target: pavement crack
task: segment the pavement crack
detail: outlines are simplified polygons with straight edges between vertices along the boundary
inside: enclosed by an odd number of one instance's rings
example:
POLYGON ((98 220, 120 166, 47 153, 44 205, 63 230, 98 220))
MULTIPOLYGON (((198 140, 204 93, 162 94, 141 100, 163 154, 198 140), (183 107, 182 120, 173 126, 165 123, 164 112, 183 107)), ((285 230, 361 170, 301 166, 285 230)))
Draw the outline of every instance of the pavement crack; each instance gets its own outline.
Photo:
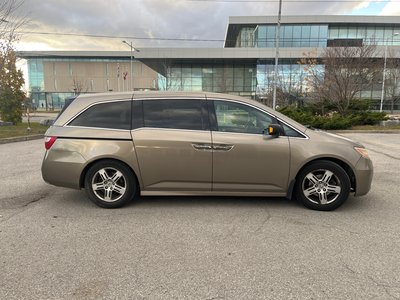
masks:
POLYGON ((265 210, 267 214, 266 215, 261 223, 256 229, 256 230, 253 231, 253 233, 257 233, 260 232, 267 222, 269 222, 272 217, 268 209, 266 208, 265 210))
POLYGON ((398 288, 398 286, 394 286, 389 284, 380 282, 371 276, 369 275, 366 276, 366 277, 377 286, 383 288, 388 296, 392 297, 394 299, 400 299, 400 298, 391 294, 389 289, 392 288, 398 288))
MULTIPOLYGON (((236 226, 237 226, 235 221, 237 217, 241 217, 243 215, 239 213, 232 216, 230 221, 231 221, 229 225, 230 225, 230 228, 227 234, 223 235, 223 240, 225 240, 233 236, 236 231, 236 226)), ((246 220, 247 222, 247 219, 246 220)))
POLYGON ((138 258, 135 263, 133 268, 134 270, 134 278, 135 276, 134 282, 137 287, 137 285, 141 286, 141 284, 139 282, 139 274, 138 269, 139 265, 146 256, 148 255, 149 251, 150 250, 145 250, 138 258))
POLYGON ((30 201, 22 205, 22 207, 26 207, 31 204, 39 201, 47 197, 49 195, 47 194, 40 194, 42 195, 38 195, 38 197, 33 199, 30 201))
POLYGON ((1 199, 0 200, 0 209, 14 209, 26 207, 33 203, 37 202, 47 197, 50 194, 47 192, 43 193, 37 194, 31 194, 19 196, 9 197, 1 199))
POLYGON ((389 154, 379 151, 378 151, 374 149, 368 148, 368 150, 374 152, 388 157, 395 160, 400 160, 400 158, 398 157, 393 156, 389 154))
POLYGON ((333 229, 339 231, 352 234, 357 234, 358 236, 359 232, 354 231, 335 226, 328 224, 320 224, 320 226, 327 228, 333 229))
POLYGON ((33 199, 27 202, 20 201, 20 200, 24 200, 27 196, 28 195, 7 198, 7 200, 3 199, 0 200, 0 209, 3 209, 16 210, 15 213, 10 214, 8 217, 0 219, 0 223, 3 223, 24 212, 28 208, 30 204, 37 202, 45 198, 50 194, 48 193, 44 193, 35 195, 30 195, 28 196, 33 197, 33 199))
POLYGON ((346 262, 342 261, 342 264, 350 273, 355 274, 360 274, 357 272, 349 266, 346 262))
POLYGON ((271 216, 265 220, 264 224, 260 225, 255 232, 258 230, 261 230, 262 226, 264 226, 271 217, 275 218, 280 219, 294 225, 308 226, 313 227, 321 227, 346 233, 359 235, 360 233, 356 231, 353 231, 348 229, 325 223, 323 224, 310 222, 302 220, 300 220, 297 218, 291 216, 275 215, 271 216))
POLYGON ((399 300, 400 298, 391 294, 389 289, 392 288, 398 288, 398 286, 392 285, 385 283, 380 282, 371 276, 372 275, 362 273, 357 271, 351 267, 347 263, 342 260, 341 259, 342 266, 352 274, 368 280, 374 284, 378 287, 382 288, 389 297, 399 300))
POLYGON ((236 230, 236 226, 234 224, 232 227, 226 235, 225 234, 224 240, 228 239, 228 238, 232 237, 236 230))

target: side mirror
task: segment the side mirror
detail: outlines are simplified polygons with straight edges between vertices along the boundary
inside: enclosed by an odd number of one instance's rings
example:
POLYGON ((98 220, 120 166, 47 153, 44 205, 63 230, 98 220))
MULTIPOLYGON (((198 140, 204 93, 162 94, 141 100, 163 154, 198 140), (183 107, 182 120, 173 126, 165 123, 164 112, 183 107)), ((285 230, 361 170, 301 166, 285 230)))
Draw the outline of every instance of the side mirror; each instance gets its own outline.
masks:
POLYGON ((276 124, 270 124, 267 130, 268 135, 269 135, 275 138, 281 136, 279 135, 283 134, 283 130, 281 126, 282 125, 276 124))

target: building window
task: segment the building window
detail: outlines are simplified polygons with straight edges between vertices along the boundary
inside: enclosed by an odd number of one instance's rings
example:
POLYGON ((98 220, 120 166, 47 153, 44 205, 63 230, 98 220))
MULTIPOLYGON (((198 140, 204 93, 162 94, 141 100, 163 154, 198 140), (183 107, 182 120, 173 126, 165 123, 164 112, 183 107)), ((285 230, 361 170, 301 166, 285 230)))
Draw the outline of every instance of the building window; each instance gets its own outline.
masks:
POLYGON ((359 26, 351 25, 334 25, 329 27, 329 39, 360 39, 369 43, 380 45, 398 45, 399 37, 394 36, 393 33, 400 31, 395 28, 396 27, 390 26, 360 25, 359 26))
POLYGON ((229 93, 236 92, 236 94, 245 92, 247 93, 254 92, 256 88, 256 69, 254 65, 234 64, 205 65, 199 64, 177 64, 168 72, 167 77, 159 77, 158 86, 165 90, 202 91, 209 91, 229 93))
MULTIPOLYGON (((326 47, 328 36, 328 25, 288 25, 281 25, 280 32, 280 47, 288 48, 291 47, 326 47)), ((275 47, 275 41, 276 25, 258 25, 254 32, 254 47, 262 47, 271 48, 275 47)))

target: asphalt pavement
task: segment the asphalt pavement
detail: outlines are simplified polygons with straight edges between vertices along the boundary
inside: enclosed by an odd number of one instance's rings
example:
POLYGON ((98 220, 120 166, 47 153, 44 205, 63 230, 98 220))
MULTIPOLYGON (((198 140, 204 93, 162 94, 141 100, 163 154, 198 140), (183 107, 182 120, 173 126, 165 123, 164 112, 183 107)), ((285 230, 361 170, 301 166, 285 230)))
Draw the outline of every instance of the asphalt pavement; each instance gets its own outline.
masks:
POLYGON ((367 145, 375 167, 375 175, 371 192, 361 198, 350 197, 346 203, 334 212, 322 212, 307 210, 295 202, 280 198, 186 197, 144 197, 122 209, 109 210, 98 208, 89 201, 84 192, 50 186, 41 180, 40 167, 44 151, 43 141, 39 140, 0 145, 0 162, 2 178, 0 182, 0 299, 400 299, 400 134, 345 134, 367 145))

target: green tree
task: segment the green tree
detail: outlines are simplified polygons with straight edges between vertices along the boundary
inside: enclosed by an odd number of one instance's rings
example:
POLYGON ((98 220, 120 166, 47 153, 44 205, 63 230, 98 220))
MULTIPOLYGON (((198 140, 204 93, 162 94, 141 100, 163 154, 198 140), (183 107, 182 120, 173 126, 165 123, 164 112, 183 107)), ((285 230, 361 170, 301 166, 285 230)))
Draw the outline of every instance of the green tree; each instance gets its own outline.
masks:
POLYGON ((22 72, 16 69, 16 55, 12 44, 17 40, 17 29, 26 23, 26 18, 23 16, 19 16, 17 12, 23 3, 23 0, 2 0, 0 3, 0 118, 4 121, 9 121, 14 123, 18 123, 22 121, 22 104, 26 97, 22 89, 24 82, 22 72))
POLYGON ((0 54, 0 60, 2 63, 3 67, 0 71, 0 110, 1 120, 6 121, 13 122, 14 124, 22 122, 22 104, 26 97, 24 92, 22 91, 22 87, 24 83, 23 75, 21 71, 16 69, 16 56, 14 50, 10 50, 0 54))

